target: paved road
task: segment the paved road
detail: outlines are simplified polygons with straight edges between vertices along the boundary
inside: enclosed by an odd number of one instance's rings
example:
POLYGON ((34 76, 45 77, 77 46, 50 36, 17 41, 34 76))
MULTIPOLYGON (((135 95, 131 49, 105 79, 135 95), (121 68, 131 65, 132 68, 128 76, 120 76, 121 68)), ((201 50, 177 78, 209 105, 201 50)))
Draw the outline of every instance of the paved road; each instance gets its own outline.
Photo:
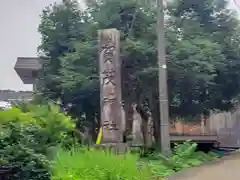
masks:
POLYGON ((240 178, 240 152, 221 158, 221 160, 204 165, 194 168, 192 168, 176 174, 173 176, 167 179, 168 180, 224 180, 228 179, 235 180, 239 180, 240 178))

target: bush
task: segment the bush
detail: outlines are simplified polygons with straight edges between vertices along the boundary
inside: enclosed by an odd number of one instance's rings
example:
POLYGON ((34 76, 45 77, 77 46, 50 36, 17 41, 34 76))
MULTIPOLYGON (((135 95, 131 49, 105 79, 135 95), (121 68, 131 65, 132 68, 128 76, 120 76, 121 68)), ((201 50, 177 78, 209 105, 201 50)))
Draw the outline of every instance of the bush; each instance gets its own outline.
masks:
POLYGON ((26 179, 32 180, 33 179, 49 179, 48 167, 49 163, 48 159, 45 155, 45 149, 40 146, 36 140, 35 136, 39 129, 35 126, 23 126, 20 124, 14 123, 9 125, 1 127, 0 148, 0 152, 1 156, 0 165, 10 167, 17 167, 17 170, 15 174, 12 174, 11 179, 25 180, 26 179))
POLYGON ((131 154, 127 154, 119 156, 113 154, 109 152, 99 150, 89 149, 85 149, 73 148, 69 151, 65 150, 60 150, 57 154, 56 158, 53 164, 52 180, 67 180, 65 179, 74 180, 134 180, 148 180, 151 175, 150 169, 145 165, 140 165, 137 156, 131 154))
POLYGON ((17 108, 13 108, 5 111, 0 111, 0 165, 3 166, 17 167, 17 171, 9 179, 20 180, 33 180, 42 179, 46 180, 50 178, 49 173, 49 166, 50 164, 48 155, 51 149, 58 146, 65 146, 73 141, 70 135, 74 127, 74 122, 67 116, 60 112, 56 106, 51 104, 49 105, 29 105, 27 111, 24 112, 17 108))
POLYGON ((218 157, 216 154, 212 153, 204 154, 206 153, 200 152, 196 152, 197 147, 197 143, 194 143, 190 141, 187 141, 182 144, 176 145, 175 146, 173 150, 173 154, 170 158, 165 161, 167 165, 176 171, 179 171, 186 168, 199 165, 207 161, 213 160, 214 159, 218 157))
POLYGON ((158 159, 158 161, 153 161, 149 164, 154 172, 155 175, 163 177, 171 175, 172 173, 180 171, 187 168, 203 164, 204 162, 211 161, 219 157, 216 154, 212 152, 205 154, 207 153, 200 152, 196 152, 197 147, 196 143, 189 141, 187 141, 181 144, 176 144, 172 152, 172 155, 168 158, 161 155, 155 155, 155 159, 158 159))
POLYGON ((44 135, 40 138, 46 141, 44 142, 50 146, 54 146, 60 144, 63 146, 67 146, 72 144, 74 139, 73 138, 73 132, 75 127, 75 123, 71 118, 71 117, 60 111, 60 107, 55 105, 51 103, 43 105, 38 105, 28 104, 25 107, 25 112, 36 120, 37 124, 41 126, 42 127, 44 131, 44 135))
POLYGON ((79 180, 83 179, 86 180, 132 180, 138 179, 140 180, 159 179, 168 176, 185 168, 192 167, 217 158, 216 154, 212 153, 207 154, 199 152, 196 152, 196 144, 189 141, 182 144, 176 145, 171 156, 168 158, 155 153, 153 158, 145 159, 139 159, 139 154, 127 154, 123 156, 117 156, 108 152, 97 150, 91 150, 74 148, 70 150, 62 150, 62 149, 58 152, 53 164, 52 175, 52 180, 66 180, 64 179, 79 180))
MULTIPOLYGON (((17 108, 13 108, 5 111, 0 111, 0 166, 16 167, 16 173, 11 175, 10 180, 46 180, 50 179, 55 180, 82 180, 133 180, 137 179, 142 180, 148 180, 153 178, 157 179, 161 177, 169 176, 173 173, 189 167, 201 164, 206 161, 212 160, 218 157, 213 153, 206 154, 199 152, 195 152, 197 144, 189 141, 175 146, 171 157, 167 158, 156 153, 152 153, 154 157, 139 160, 139 153, 134 155, 129 153, 122 156, 117 156, 108 152, 90 149, 71 148, 69 151, 65 148, 73 145, 74 140, 71 133, 73 132, 75 122, 69 117, 60 111, 59 107, 52 104, 40 105, 25 104, 21 109, 17 108), (51 149, 55 150, 60 148, 52 164, 50 155, 51 149), (51 166, 52 174, 49 174, 51 166)), ((148 156, 148 153, 141 153, 143 154, 148 156)))

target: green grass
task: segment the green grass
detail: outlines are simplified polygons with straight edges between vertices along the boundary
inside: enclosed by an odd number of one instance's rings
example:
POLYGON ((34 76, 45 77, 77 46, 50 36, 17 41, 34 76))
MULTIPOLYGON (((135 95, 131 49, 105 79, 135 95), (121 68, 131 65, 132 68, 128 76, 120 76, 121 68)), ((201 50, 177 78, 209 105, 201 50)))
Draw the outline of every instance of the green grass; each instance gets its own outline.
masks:
POLYGON ((69 151, 63 150, 59 150, 56 156, 54 163, 53 162, 52 180, 147 180, 151 179, 152 174, 150 168, 144 163, 139 164, 138 156, 129 153, 122 155, 117 156, 109 152, 99 150, 89 149, 84 149, 74 148, 69 151))
POLYGON ((169 176, 174 173, 190 167, 199 165, 205 162, 213 160, 217 158, 217 155, 213 153, 206 154, 202 152, 196 152, 197 144, 187 141, 182 144, 175 146, 170 157, 165 157, 160 154, 155 152, 147 157, 143 158, 139 158, 142 154, 138 152, 127 153, 123 155, 116 155, 112 153, 106 151, 93 149, 89 148, 73 148, 70 150, 65 150, 61 149, 57 152, 52 168, 52 180, 153 180, 160 179, 164 177, 169 176))

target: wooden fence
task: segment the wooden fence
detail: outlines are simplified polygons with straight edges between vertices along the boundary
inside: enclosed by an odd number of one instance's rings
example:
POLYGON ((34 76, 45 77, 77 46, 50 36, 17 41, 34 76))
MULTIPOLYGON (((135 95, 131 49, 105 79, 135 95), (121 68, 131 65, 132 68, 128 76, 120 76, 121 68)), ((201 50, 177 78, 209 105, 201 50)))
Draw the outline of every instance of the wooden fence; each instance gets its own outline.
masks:
POLYGON ((232 147, 236 148, 240 147, 240 106, 238 106, 234 111, 230 112, 219 112, 211 113, 207 121, 208 122, 207 125, 210 132, 216 133, 219 139, 220 145, 223 147, 232 147))

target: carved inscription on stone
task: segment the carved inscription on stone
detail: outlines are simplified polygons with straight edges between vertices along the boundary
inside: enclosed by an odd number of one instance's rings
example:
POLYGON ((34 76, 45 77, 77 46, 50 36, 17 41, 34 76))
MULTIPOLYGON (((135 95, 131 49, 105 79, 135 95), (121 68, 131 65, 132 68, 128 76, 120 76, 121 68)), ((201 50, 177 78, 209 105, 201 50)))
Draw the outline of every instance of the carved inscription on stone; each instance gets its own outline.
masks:
POLYGON ((102 82, 103 96, 103 100, 105 104, 105 112, 108 117, 103 121, 103 124, 102 124, 104 128, 112 131, 113 130, 118 130, 116 123, 110 118, 109 117, 111 117, 110 107, 109 105, 115 101, 116 101, 116 89, 115 76, 114 63, 113 61, 115 57, 113 56, 115 55, 114 52, 116 52, 116 44, 114 38, 110 35, 106 37, 106 43, 104 43, 101 49, 102 50, 103 62, 104 63, 103 66, 102 78, 103 78, 102 82))
POLYGON ((121 98, 121 83, 119 73, 120 75, 120 69, 118 65, 119 57, 119 32, 115 29, 108 29, 106 30, 102 30, 99 35, 100 41, 99 40, 100 60, 100 67, 101 99, 101 122, 103 129, 103 141, 111 142, 115 141, 119 141, 119 132, 121 128, 118 124, 121 124, 121 106, 120 102, 121 98))
POLYGON ((113 63, 113 58, 116 54, 116 37, 112 34, 108 34, 108 36, 107 34, 101 43, 100 54, 100 56, 102 56, 104 63, 113 63))
POLYGON ((105 101, 105 103, 103 109, 104 119, 102 123, 103 129, 106 129, 111 131, 118 130, 116 122, 114 122, 114 120, 110 118, 112 117, 111 112, 111 103, 113 103, 113 101, 105 101))
POLYGON ((113 69, 109 69, 105 68, 107 69, 102 73, 103 75, 103 86, 106 85, 108 85, 110 83, 115 86, 114 77, 115 79, 115 71, 113 69))
POLYGON ((115 100, 116 98, 116 93, 115 72, 117 72, 113 69, 115 68, 114 63, 113 61, 116 55, 116 41, 113 35, 112 34, 108 34, 103 40, 101 45, 100 52, 100 57, 102 61, 102 72, 100 72, 102 77, 101 85, 103 90, 103 97, 104 102, 111 102, 115 100))
POLYGON ((110 46, 112 47, 107 46, 103 47, 105 48, 103 52, 104 54, 103 53, 104 59, 104 63, 108 63, 108 62, 112 63, 113 61, 112 57, 113 57, 116 51, 115 48, 115 46, 110 46))
POLYGON ((117 124, 112 121, 104 121, 103 123, 103 127, 108 129, 109 130, 118 130, 117 125, 117 124))

